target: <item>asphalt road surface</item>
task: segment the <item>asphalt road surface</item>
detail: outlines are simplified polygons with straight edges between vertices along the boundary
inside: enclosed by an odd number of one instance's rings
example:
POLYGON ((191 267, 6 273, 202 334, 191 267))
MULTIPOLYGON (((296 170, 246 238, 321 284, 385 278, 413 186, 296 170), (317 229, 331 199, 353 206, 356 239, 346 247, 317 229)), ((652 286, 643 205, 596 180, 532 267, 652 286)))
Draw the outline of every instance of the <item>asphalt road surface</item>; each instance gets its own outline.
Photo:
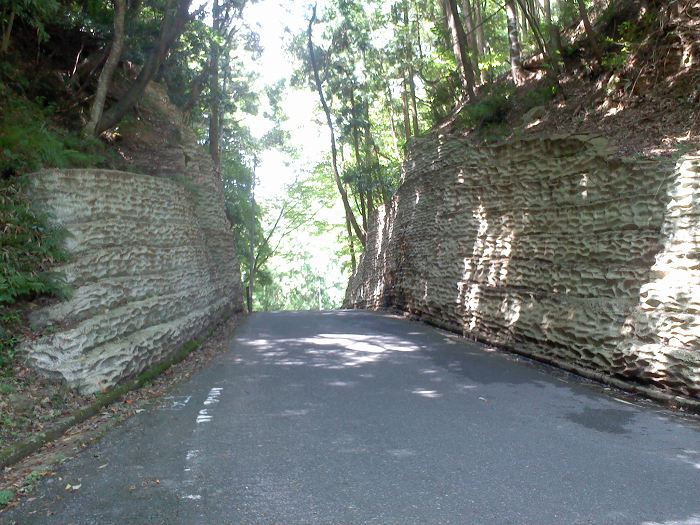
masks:
POLYGON ((619 395, 560 371, 458 339, 421 324, 370 312, 255 313, 239 330, 229 352, 175 390, 160 406, 139 414, 73 460, 37 489, 36 499, 0 516, 0 522, 26 524, 404 524, 700 524, 700 425, 697 420, 619 395), (75 493, 64 490, 68 483, 81 486, 75 493))

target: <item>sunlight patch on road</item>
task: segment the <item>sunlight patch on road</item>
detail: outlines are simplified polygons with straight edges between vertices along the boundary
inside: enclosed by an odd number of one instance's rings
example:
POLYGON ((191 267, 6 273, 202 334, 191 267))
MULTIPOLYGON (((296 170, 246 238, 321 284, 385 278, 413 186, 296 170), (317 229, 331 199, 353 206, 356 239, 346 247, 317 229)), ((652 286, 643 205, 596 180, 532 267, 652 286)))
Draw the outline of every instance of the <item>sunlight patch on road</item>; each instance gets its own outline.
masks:
POLYGON ((376 363, 396 352, 415 352, 420 350, 419 346, 411 344, 396 337, 373 335, 338 333, 322 333, 309 337, 286 339, 278 339, 273 342, 267 339, 253 340, 247 340, 246 344, 255 348, 257 355, 263 357, 266 362, 279 366, 308 366, 332 369, 340 369, 349 368, 376 363), (303 359, 292 358, 293 350, 300 346, 303 352, 303 359))
POLYGON ((439 393, 435 390, 430 390, 426 389, 416 388, 410 393, 423 397, 433 399, 442 397, 442 394, 439 393))

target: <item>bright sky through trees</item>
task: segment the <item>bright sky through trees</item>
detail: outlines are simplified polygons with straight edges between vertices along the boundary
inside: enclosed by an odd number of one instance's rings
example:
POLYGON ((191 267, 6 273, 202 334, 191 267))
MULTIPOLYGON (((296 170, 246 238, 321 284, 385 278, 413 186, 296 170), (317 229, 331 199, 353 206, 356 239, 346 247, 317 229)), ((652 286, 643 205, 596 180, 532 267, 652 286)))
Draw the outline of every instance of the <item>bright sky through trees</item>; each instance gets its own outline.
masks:
MULTIPOLYGON (((258 193, 262 199, 275 197, 302 172, 309 169, 323 157, 328 147, 327 130, 319 124, 318 96, 310 90, 302 90, 287 86, 282 106, 288 119, 285 125, 290 134, 292 147, 298 151, 299 158, 295 159, 276 151, 266 151, 261 156, 257 172, 259 182, 258 193)), ((245 20, 260 36, 260 43, 263 48, 262 57, 248 66, 259 75, 255 87, 261 94, 265 87, 283 79, 289 82, 295 67, 294 61, 286 51, 291 35, 304 32, 311 5, 305 1, 262 0, 248 5, 244 13, 245 20)), ((247 123, 256 137, 260 137, 270 129, 271 123, 262 114, 248 117, 247 123)))
MULTIPOLYGON (((318 96, 313 90, 290 87, 290 80, 298 63, 286 52, 292 36, 304 32, 312 5, 305 1, 289 2, 278 0, 263 0, 247 5, 243 15, 246 23, 259 34, 263 52, 260 58, 247 66, 258 75, 255 85, 256 91, 261 94, 261 107, 258 115, 246 115, 245 122, 255 137, 261 138, 274 124, 263 115, 267 101, 263 94, 266 87, 284 79, 287 85, 280 104, 287 119, 282 125, 289 134, 289 145, 294 154, 271 149, 260 153, 256 174, 258 181, 256 197, 260 202, 272 205, 281 201, 288 185, 309 175, 319 163, 327 157, 329 145, 328 131, 321 121, 323 116, 318 107, 318 96)), ((268 266, 285 288, 301 285, 294 280, 305 271, 302 265, 307 263, 313 274, 323 281, 323 292, 329 296, 333 304, 340 305, 347 275, 343 274, 337 255, 338 245, 338 231, 331 229, 317 236, 311 227, 296 230, 283 242, 279 253, 269 261, 268 266), (303 262, 301 266, 295 262, 303 262)), ((338 224, 342 233, 343 208, 338 201, 334 207, 319 210, 316 219, 329 224, 338 224)))

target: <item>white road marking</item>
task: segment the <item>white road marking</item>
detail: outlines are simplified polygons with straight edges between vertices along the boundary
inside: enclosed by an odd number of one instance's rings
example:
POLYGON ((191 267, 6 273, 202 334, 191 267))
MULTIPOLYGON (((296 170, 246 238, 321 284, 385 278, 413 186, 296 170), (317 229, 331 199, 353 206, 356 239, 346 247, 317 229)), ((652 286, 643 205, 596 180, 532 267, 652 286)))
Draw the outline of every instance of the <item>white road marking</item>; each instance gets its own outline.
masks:
POLYGON ((210 422, 212 420, 213 416, 208 413, 208 409, 201 409, 198 414, 196 420, 197 424, 198 423, 210 422))
POLYGON ((211 405, 219 402, 219 398, 223 389, 223 388, 219 387, 215 387, 210 390, 210 391, 208 396, 204 402, 204 405, 211 405))
MULTIPOLYGON (((200 449, 191 449, 186 452, 183 469, 184 473, 183 480, 182 499, 197 500, 201 500, 203 495, 193 493, 198 487, 197 477, 196 473, 202 470, 202 454, 200 449)), ((223 391, 223 387, 213 387, 210 390, 203 404, 196 417, 196 424, 193 434, 194 442, 197 443, 197 435, 205 431, 201 423, 208 423, 212 421, 214 407, 220 400, 221 395, 223 391)), ((187 395, 185 399, 178 399, 179 405, 174 401, 172 409, 178 409, 183 407, 190 401, 191 397, 187 395)))
MULTIPOLYGON (((203 404, 206 406, 210 406, 218 403, 223 389, 222 387, 212 387, 209 393, 203 404)), ((196 420, 197 423, 201 423, 210 422, 214 416, 209 413, 209 409, 204 408, 199 411, 196 420)))

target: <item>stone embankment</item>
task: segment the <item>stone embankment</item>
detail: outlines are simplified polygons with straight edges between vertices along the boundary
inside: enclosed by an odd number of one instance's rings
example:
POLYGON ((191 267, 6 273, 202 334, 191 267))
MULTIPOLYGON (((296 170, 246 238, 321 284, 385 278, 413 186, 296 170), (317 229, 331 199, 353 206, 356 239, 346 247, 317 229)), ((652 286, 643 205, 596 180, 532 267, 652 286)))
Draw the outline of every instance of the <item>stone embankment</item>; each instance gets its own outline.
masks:
POLYGON ((685 398, 700 399, 700 167, 700 156, 686 156, 673 168, 654 162, 613 158, 602 139, 580 136, 521 141, 490 147, 471 147, 463 138, 431 136, 414 142, 404 166, 403 182, 388 209, 379 210, 370 229, 365 252, 348 289, 345 306, 363 308, 395 307, 464 335, 560 365, 651 386, 685 398))
POLYGON ((38 337, 25 343, 22 348, 30 363, 41 372, 86 392, 94 392, 111 386, 167 358, 183 344, 202 335, 227 314, 243 309, 240 273, 232 235, 224 212, 222 187, 204 153, 193 149, 189 154, 188 171, 180 179, 168 174, 157 176, 105 170, 51 170, 33 175, 35 202, 50 212, 69 232, 68 245, 72 260, 54 270, 64 274, 72 292, 70 299, 39 309, 31 314, 31 324, 38 337))

